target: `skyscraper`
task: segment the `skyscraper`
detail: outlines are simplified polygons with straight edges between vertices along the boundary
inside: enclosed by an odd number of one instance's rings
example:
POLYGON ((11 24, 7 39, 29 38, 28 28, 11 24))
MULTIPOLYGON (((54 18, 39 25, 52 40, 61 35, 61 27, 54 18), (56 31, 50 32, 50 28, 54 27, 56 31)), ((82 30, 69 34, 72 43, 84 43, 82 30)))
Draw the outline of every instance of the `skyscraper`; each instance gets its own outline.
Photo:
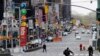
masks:
POLYGON ((71 18, 71 6, 68 6, 71 5, 71 0, 63 0, 63 4, 67 4, 67 5, 63 5, 63 9, 62 12, 64 20, 70 20, 71 18))
POLYGON ((57 3, 61 3, 62 5, 59 4, 60 9, 59 10, 60 15, 59 16, 63 18, 65 20, 70 20, 71 18, 71 5, 70 7, 71 3, 71 0, 47 0, 47 2, 52 2, 56 4, 57 3))

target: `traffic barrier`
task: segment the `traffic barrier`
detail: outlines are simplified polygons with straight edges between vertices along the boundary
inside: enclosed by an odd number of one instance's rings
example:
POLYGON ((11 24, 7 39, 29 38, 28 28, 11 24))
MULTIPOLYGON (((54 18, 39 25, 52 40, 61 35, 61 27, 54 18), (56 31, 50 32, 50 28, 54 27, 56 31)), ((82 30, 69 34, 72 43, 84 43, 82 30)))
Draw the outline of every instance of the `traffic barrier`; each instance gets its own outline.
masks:
POLYGON ((53 42, 58 42, 62 41, 62 37, 54 37, 53 40, 53 42))

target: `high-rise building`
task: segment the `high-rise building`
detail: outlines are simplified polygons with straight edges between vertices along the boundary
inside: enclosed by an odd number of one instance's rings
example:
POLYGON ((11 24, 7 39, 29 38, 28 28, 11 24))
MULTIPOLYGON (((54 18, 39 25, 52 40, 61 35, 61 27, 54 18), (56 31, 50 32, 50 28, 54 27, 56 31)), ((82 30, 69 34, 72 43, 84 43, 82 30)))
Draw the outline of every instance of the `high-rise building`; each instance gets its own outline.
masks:
POLYGON ((71 18, 71 5, 70 7, 71 3, 71 0, 47 0, 47 2, 51 2, 52 4, 52 2, 56 4, 57 3, 62 3, 60 4, 59 5, 59 9, 60 7, 59 12, 59 17, 64 19, 65 20, 70 20, 71 18))
POLYGON ((64 7, 63 8, 62 12, 64 20, 70 20, 71 18, 71 6, 68 5, 71 5, 71 0, 63 0, 63 4, 66 4, 62 6, 64 7))

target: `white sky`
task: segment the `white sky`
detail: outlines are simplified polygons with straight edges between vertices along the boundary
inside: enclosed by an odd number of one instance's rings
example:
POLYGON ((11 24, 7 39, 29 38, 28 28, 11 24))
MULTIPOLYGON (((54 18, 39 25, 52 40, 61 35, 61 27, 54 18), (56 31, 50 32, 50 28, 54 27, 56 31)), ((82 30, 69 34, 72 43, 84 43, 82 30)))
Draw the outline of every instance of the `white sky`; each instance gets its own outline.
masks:
MULTIPOLYGON (((86 7, 91 9, 96 10, 97 6, 97 0, 93 0, 93 3, 90 3, 90 0, 71 0, 72 4, 73 5, 78 5, 86 7)), ((73 6, 72 5, 72 11, 75 11, 82 14, 86 15, 90 12, 92 11, 85 9, 73 6)))

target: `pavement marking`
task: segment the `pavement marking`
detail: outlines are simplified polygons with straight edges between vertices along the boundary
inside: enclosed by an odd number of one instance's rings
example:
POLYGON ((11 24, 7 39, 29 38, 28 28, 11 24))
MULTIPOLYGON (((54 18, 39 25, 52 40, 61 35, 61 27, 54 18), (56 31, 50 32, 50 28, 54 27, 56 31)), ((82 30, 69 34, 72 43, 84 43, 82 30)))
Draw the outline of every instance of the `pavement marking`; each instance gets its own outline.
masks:
MULTIPOLYGON (((44 56, 64 56, 64 55, 60 53, 61 54, 53 54, 49 53, 48 55, 48 53, 44 53, 36 54, 34 53, 35 56, 39 55, 44 56)), ((32 52, 31 54, 19 54, 13 56, 33 56, 32 52)), ((90 56, 87 54, 78 54, 80 53, 76 54, 78 53, 74 54, 74 56, 90 56)), ((97 54, 93 54, 93 56, 100 56, 97 54)))
POLYGON ((20 56, 24 56, 21 54, 17 55, 20 56))
MULTIPOLYGON (((73 55, 75 56, 90 56, 87 54, 78 54, 80 53, 73 55)), ((99 54, 93 54, 93 56, 99 56, 99 54)))

